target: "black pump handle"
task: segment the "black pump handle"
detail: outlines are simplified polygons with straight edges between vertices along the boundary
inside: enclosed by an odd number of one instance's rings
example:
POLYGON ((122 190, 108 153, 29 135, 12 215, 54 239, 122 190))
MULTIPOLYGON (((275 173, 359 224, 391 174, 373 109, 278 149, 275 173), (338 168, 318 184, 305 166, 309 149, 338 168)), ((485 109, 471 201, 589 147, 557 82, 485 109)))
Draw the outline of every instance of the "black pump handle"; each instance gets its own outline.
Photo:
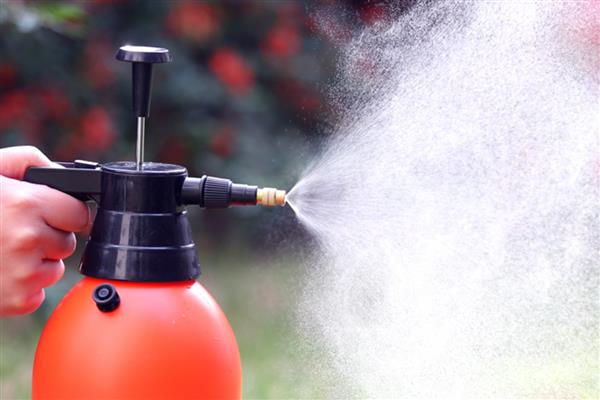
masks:
POLYGON ((122 61, 132 63, 132 69, 133 109, 136 117, 149 117, 151 95, 152 77, 152 70, 153 64, 170 62, 172 59, 168 49, 155 47, 125 45, 120 48, 116 55, 116 59, 122 61))
POLYGON ((24 181, 37 184, 43 184, 72 196, 83 201, 93 200, 98 202, 98 197, 101 192, 101 171, 96 163, 77 160, 75 162, 63 163, 58 163, 65 168, 35 167, 31 167, 27 169, 24 177, 24 181))

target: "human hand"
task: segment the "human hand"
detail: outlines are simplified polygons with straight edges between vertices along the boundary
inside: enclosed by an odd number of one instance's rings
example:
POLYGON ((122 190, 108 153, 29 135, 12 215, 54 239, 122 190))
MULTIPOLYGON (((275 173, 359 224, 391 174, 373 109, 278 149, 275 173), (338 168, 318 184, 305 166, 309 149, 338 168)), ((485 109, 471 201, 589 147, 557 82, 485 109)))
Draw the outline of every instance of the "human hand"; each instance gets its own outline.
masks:
POLYGON ((89 223, 89 210, 84 203, 66 194, 43 185, 39 185, 21 181, 27 168, 33 166, 56 166, 37 148, 29 146, 21 146, 0 149, 0 316, 32 313, 39 307, 45 298, 44 288, 50 286, 62 277, 64 270, 62 259, 72 255, 77 242, 73 233, 85 229, 89 223))

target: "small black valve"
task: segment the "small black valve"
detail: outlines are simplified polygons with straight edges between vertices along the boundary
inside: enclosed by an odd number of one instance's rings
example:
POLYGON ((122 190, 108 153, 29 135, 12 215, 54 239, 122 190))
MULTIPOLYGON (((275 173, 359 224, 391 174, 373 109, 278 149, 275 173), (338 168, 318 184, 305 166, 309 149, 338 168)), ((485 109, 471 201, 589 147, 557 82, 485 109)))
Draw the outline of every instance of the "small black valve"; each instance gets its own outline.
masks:
POLYGON ((115 310, 120 304, 120 298, 117 292, 115 287, 111 284, 106 283, 98 286, 95 289, 92 296, 99 310, 103 312, 110 312, 115 310))

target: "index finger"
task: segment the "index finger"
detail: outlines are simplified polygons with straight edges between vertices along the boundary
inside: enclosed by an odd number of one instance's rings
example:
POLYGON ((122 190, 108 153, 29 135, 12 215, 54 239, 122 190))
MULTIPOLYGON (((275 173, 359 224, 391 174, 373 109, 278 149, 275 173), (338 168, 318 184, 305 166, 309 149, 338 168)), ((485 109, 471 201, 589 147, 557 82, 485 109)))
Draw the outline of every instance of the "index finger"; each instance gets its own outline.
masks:
POLYGON ((41 215, 48 225, 57 229, 68 232, 78 232, 84 230, 90 224, 90 213, 88 207, 82 202, 71 196, 57 190, 41 185, 35 185, 40 187, 35 192, 35 197, 39 200, 41 215))
POLYGON ((38 148, 31 146, 17 146, 0 149, 0 174, 9 178, 20 180, 22 180, 25 172, 29 167, 36 166, 55 166, 38 148))

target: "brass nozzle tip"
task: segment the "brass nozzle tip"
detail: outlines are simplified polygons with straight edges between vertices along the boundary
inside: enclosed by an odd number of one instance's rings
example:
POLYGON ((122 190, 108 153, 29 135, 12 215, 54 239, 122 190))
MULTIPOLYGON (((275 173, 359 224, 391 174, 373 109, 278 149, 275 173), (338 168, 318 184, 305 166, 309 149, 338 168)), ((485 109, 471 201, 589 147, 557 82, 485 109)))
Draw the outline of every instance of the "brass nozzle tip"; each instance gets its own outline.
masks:
POLYGON ((267 206, 284 206, 286 203, 286 191, 273 188, 259 188, 257 191, 256 200, 257 204, 267 206))

